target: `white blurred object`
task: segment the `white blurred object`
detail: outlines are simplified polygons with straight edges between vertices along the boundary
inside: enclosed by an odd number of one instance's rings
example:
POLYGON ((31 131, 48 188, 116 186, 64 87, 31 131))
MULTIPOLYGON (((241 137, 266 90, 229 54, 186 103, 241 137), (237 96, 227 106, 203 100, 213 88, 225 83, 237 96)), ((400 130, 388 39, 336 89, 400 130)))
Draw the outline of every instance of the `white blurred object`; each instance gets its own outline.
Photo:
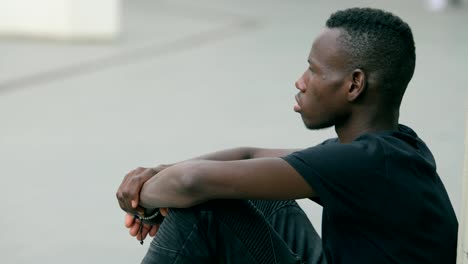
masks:
POLYGON ((43 0, 39 1, 23 0, 0 0, 0 35, 25 36, 47 38, 70 39, 106 39, 115 38, 118 34, 120 30, 120 0, 101 0, 97 1, 89 0, 43 0))
POLYGON ((467 0, 463 1, 464 0, 426 0, 426 4, 429 10, 432 11, 436 12, 445 10, 446 9, 450 6, 457 8, 459 8, 462 4, 462 2, 468 2, 467 0))
POLYGON ((464 170, 464 174, 462 180, 463 187, 462 194, 462 209, 461 220, 459 225, 458 242, 458 249, 457 264, 468 264, 468 227, 466 226, 468 223, 468 200, 467 202, 468 196, 468 111, 466 115, 465 128, 465 149, 464 170))
POLYGON ((448 0, 427 0, 429 9, 432 11, 440 11, 446 8, 448 4, 448 0))

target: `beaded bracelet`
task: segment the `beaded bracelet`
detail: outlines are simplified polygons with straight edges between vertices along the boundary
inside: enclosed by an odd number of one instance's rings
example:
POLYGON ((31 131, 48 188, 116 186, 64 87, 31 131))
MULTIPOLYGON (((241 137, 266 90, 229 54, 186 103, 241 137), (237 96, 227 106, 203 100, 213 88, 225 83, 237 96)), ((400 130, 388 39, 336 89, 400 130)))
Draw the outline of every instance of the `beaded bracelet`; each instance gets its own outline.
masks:
POLYGON ((164 218, 160 213, 159 208, 157 208, 153 210, 149 216, 146 216, 146 212, 144 217, 137 214, 134 215, 134 219, 136 219, 140 220, 139 232, 140 236, 140 244, 143 245, 143 238, 142 234, 143 226, 144 223, 153 225, 158 224, 160 224, 164 218))

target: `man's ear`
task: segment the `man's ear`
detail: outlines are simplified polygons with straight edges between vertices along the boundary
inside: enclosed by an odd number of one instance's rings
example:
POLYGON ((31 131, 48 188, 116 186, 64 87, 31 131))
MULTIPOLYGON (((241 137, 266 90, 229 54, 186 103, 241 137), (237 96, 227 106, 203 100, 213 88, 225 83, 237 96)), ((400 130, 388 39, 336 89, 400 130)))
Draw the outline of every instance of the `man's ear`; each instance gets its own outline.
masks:
POLYGON ((351 78, 352 78, 348 88, 348 92, 347 97, 348 101, 351 102, 356 101, 357 98, 365 92, 366 86, 366 76, 364 72, 360 69, 354 69, 352 73, 351 78))

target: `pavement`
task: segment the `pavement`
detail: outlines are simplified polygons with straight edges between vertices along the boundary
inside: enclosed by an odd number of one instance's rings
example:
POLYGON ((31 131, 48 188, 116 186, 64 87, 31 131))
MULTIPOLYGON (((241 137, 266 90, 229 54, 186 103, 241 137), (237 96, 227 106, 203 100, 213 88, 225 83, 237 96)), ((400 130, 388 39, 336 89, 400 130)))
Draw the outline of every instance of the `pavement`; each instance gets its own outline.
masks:
MULTIPOLYGON (((314 37, 321 31, 328 16, 336 10, 354 6, 371 6, 393 11, 409 23, 414 33, 417 53, 416 71, 402 104, 400 122, 414 128, 430 147, 438 163, 438 171, 446 187, 456 212, 460 215, 464 146, 464 123, 467 104, 466 74, 468 53, 468 7, 450 8, 442 12, 430 12, 423 1, 356 1, 304 1, 259 0, 255 1, 214 0, 132 1, 122 1, 122 34, 114 41, 75 42, 11 38, 0 39, 0 152, 1 212, 0 263, 135 263, 140 261, 149 243, 142 246, 128 234, 123 225, 123 214, 115 200, 115 192, 126 172, 138 166, 150 166, 178 161, 216 150, 239 146, 276 147, 309 147, 335 135, 333 129, 310 131, 305 129, 299 117, 293 110, 295 89, 294 82, 307 67, 307 56, 314 37)), ((306 199, 299 202, 315 226, 320 230, 321 208, 306 199)))

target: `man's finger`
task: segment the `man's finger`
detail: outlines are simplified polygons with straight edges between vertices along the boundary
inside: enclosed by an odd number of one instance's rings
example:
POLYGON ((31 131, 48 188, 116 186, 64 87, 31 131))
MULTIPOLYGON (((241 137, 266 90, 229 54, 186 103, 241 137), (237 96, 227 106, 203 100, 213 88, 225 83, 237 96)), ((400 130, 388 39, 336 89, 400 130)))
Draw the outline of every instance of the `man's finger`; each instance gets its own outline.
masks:
POLYGON ((169 208, 160 208, 160 212, 165 218, 167 216, 169 212, 169 208))
POLYGON ((143 225, 143 229, 141 231, 140 241, 142 239, 144 240, 148 234, 151 228, 151 226, 149 225, 143 225))
POLYGON ((131 171, 125 175, 124 179, 122 181, 120 186, 122 186, 135 172, 135 170, 133 170, 131 171))
POLYGON ((126 209, 124 202, 118 194, 117 197, 120 208, 125 211, 126 211, 127 207, 126 209))
POLYGON ((143 224, 143 228, 141 229, 141 233, 139 232, 136 237, 138 241, 139 240, 144 240, 149 232, 152 226, 151 225, 143 224))
POLYGON ((138 168, 136 174, 131 177, 128 181, 125 187, 122 192, 123 196, 126 201, 127 205, 133 208, 137 208, 139 201, 139 194, 144 183, 157 173, 151 168, 138 168))
POLYGON ((138 169, 135 169, 127 173, 119 187, 116 194, 119 204, 122 210, 127 211, 129 211, 130 207, 126 203, 126 201, 124 197, 124 191, 127 187, 129 179, 130 179, 137 173, 138 169))
POLYGON ((130 228, 131 228, 135 221, 134 220, 134 216, 129 214, 126 214, 125 217, 125 227, 130 228))
POLYGON ((136 236, 139 232, 140 222, 137 220, 136 220, 133 226, 130 228, 129 233, 132 236, 136 236))
POLYGON ((159 225, 155 225, 150 229, 149 234, 152 238, 153 237, 155 236, 159 228, 159 225))

